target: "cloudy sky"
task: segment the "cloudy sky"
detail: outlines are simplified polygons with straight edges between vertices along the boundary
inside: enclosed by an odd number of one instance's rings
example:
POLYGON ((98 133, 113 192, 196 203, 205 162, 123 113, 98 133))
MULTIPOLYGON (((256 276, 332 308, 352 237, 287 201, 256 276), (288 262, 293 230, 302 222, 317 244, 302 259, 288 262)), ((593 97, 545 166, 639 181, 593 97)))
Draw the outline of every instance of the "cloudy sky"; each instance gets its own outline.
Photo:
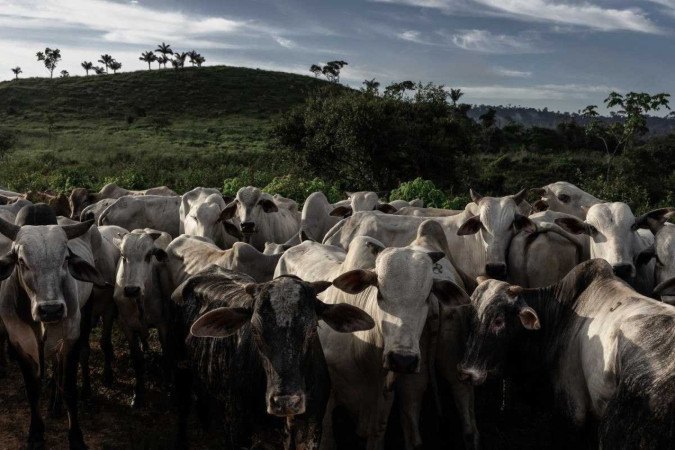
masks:
POLYGON ((464 89, 464 101, 471 103, 526 105, 573 112, 590 103, 600 104, 610 90, 675 93, 675 0, 229 0, 0 0, 0 80, 13 78, 9 68, 21 65, 25 76, 47 76, 45 68, 35 60, 35 52, 47 46, 61 48, 63 60, 59 67, 81 75, 80 61, 96 61, 101 53, 109 53, 123 64, 123 71, 144 69, 148 66, 137 58, 141 51, 154 49, 162 40, 183 51, 195 49, 207 57, 207 65, 220 64, 265 68, 307 74, 309 65, 339 58, 350 62, 342 76, 344 82, 356 87, 365 79, 376 78, 384 84, 408 79, 430 81, 464 89))

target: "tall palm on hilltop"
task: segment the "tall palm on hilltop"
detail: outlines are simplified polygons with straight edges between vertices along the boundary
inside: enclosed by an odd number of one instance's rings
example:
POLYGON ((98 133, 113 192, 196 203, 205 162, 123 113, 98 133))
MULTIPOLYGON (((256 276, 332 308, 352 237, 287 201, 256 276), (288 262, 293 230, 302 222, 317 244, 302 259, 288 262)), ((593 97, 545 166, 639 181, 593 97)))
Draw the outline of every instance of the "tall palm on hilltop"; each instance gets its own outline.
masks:
POLYGON ((11 69, 11 70, 15 75, 15 79, 18 79, 19 74, 23 72, 22 71, 21 67, 17 66, 17 67, 11 69))
POLYGON ((165 56, 168 54, 172 54, 174 53, 172 49, 170 48, 170 44, 165 44, 163 41, 162 43, 158 45, 157 49, 155 49, 155 53, 160 53, 165 56))
POLYGON ((465 94, 460 90, 462 89, 450 89, 450 98, 453 104, 453 106, 456 106, 459 99, 465 94))
POLYGON ((139 58, 139 59, 148 63, 148 69, 151 70, 151 63, 158 60, 158 57, 151 51, 145 51, 147 52, 143 52, 139 58))
POLYGON ((106 73, 108 73, 108 69, 110 65, 114 60, 112 56, 108 54, 103 54, 99 60, 97 61, 105 65, 106 71, 106 73))
POLYGON ((89 75, 89 71, 94 69, 93 63, 92 62, 84 61, 81 64, 82 67, 86 72, 87 77, 89 75))

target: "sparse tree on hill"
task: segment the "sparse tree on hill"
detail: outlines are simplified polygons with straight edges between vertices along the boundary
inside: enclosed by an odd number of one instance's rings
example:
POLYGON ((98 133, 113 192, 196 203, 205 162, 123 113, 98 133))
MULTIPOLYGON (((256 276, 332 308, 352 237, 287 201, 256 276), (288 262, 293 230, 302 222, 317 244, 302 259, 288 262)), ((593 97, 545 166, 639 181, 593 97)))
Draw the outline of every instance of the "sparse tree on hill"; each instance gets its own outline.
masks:
POLYGON ((398 83, 393 83, 387 86, 384 91, 384 97, 396 98, 397 99, 402 99, 406 91, 411 91, 416 89, 415 83, 409 80, 398 83))
POLYGON ((165 44, 163 41, 162 43, 158 45, 157 49, 155 49, 156 54, 157 53, 161 53, 167 61, 163 64, 166 66, 166 62, 170 61, 166 55, 169 54, 173 55, 173 50, 171 49, 169 44, 165 44))
POLYGON ((450 98, 452 102, 453 106, 457 106, 457 103, 459 100, 464 94, 461 90, 461 89, 457 88, 459 89, 450 89, 450 98))
POLYGON ((206 60, 202 55, 197 55, 197 57, 195 60, 197 67, 201 67, 202 65, 206 60))
POLYGON ((194 49, 186 53, 187 57, 189 58, 189 62, 193 67, 196 65, 196 61, 199 56, 199 52, 198 54, 194 49))
POLYGON ((23 72, 22 71, 21 67, 17 66, 17 67, 11 69, 11 70, 15 75, 15 79, 17 79, 18 81, 19 75, 19 74, 23 72))
POLYGON ((323 75, 331 82, 339 83, 340 79, 340 74, 341 70, 344 66, 349 64, 347 62, 339 60, 334 61, 329 61, 323 66, 322 71, 323 75))
POLYGON ((322 67, 316 64, 312 64, 309 70, 313 73, 314 73, 315 77, 317 77, 322 74, 322 67))
POLYGON ((110 65, 114 60, 112 56, 108 54, 105 54, 101 55, 101 59, 98 60, 98 62, 104 64, 107 73, 110 66, 110 65))
POLYGON ((47 47, 44 52, 37 52, 36 55, 38 61, 43 61, 45 66, 50 72, 50 78, 53 78, 53 73, 58 63, 61 59, 60 49, 51 49, 47 47))
POLYGON ((158 57, 151 51, 146 51, 145 53, 144 51, 138 59, 148 63, 148 69, 151 70, 151 63, 158 60, 158 57))
POLYGON ((115 60, 113 60, 110 64, 110 69, 114 71, 112 72, 115 73, 122 68, 122 63, 119 62, 115 60))
POLYGON ((162 67, 166 68, 166 64, 170 61, 168 57, 166 55, 162 55, 157 57, 157 61, 159 66, 164 66, 162 67))
POLYGON ((60 77, 62 78, 66 78, 70 76, 68 71, 66 70, 62 70, 60 73, 60 77))
POLYGON ((81 64, 82 68, 85 69, 87 77, 89 75, 89 71, 92 70, 93 70, 94 67, 92 62, 84 61, 81 64))
POLYGON ((188 53, 174 52, 173 56, 175 57, 170 61, 175 70, 176 69, 183 68, 184 66, 185 61, 188 55, 188 53))
POLYGON ((364 85, 364 92, 368 94, 376 95, 379 93, 379 89, 380 83, 373 78, 374 79, 368 80, 364 80, 362 84, 364 85))
POLYGON ((94 66, 93 69, 96 75, 102 75, 106 73, 106 70, 103 68, 99 66, 94 66))

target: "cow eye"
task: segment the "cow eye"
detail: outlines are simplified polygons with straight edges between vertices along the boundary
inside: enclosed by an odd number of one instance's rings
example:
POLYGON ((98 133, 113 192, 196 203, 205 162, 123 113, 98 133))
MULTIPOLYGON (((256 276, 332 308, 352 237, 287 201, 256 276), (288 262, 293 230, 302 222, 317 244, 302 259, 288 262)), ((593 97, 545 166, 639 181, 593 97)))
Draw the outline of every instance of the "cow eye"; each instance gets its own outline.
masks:
POLYGON ((561 202, 565 203, 568 203, 570 200, 570 196, 566 194, 560 194, 559 196, 558 194, 558 198, 561 202))
POLYGON ((505 326, 505 321, 503 317, 501 316, 497 316, 493 321, 491 326, 491 330, 495 333, 497 333, 502 330, 505 326))

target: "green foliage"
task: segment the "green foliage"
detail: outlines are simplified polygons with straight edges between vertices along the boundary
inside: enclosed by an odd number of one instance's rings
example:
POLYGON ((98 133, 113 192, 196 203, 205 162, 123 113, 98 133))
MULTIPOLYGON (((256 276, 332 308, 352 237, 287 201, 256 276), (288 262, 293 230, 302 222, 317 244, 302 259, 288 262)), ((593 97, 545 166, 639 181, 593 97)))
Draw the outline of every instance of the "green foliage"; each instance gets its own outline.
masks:
POLYGON ((51 49, 47 47, 44 52, 38 51, 36 55, 38 61, 42 61, 47 69, 50 73, 50 78, 54 77, 53 76, 53 72, 60 61, 62 57, 59 49, 51 49))
POLYGON ((249 185, 248 181, 242 177, 234 177, 230 178, 226 178, 223 182, 223 186, 222 191, 224 195, 234 196, 240 188, 245 187, 249 185))
POLYGON ((0 129, 0 156, 5 154, 14 147, 16 142, 16 138, 15 134, 11 131, 7 129, 0 129))
POLYGON ((294 175, 284 175, 272 179, 269 184, 263 188, 263 191, 273 194, 279 194, 285 197, 291 198, 300 204, 312 193, 318 191, 323 192, 332 204, 342 199, 343 195, 341 190, 337 186, 329 184, 319 178, 307 179, 294 175))
POLYGON ((436 187, 432 181, 423 179, 419 177, 411 181, 401 183, 398 188, 392 190, 389 196, 389 201, 400 199, 410 201, 418 198, 423 200, 425 207, 442 208, 449 208, 449 202, 447 197, 441 190, 436 187))
POLYGON ((581 182, 579 187, 588 192, 592 192, 594 196, 609 201, 621 201, 628 204, 636 215, 644 213, 652 209, 647 190, 644 186, 637 185, 629 181, 625 174, 620 170, 608 183, 603 176, 598 176, 594 178, 589 178, 581 182))

